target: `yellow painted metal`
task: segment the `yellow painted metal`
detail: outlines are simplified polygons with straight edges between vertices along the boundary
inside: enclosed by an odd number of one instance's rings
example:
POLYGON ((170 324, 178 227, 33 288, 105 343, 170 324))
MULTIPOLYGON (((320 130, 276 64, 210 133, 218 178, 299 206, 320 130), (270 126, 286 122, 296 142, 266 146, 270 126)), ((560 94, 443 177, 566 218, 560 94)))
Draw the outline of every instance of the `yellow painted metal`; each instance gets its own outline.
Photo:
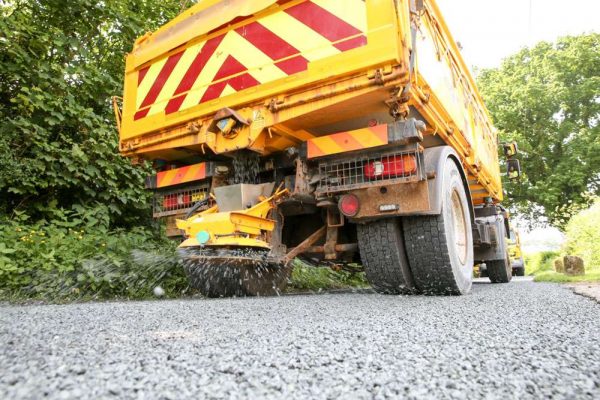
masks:
POLYGON ((508 249, 511 260, 519 260, 522 256, 521 243, 520 236, 519 232, 511 228, 511 236, 508 243, 508 249))
POLYGON ((420 19, 420 26, 417 42, 417 63, 410 103, 421 112, 434 127, 434 134, 438 135, 454 147, 463 158, 463 165, 469 174, 475 176, 478 181, 476 185, 485 188, 485 195, 473 195, 474 204, 480 204, 486 196, 501 201, 503 197, 498 158, 497 135, 477 87, 456 43, 453 39, 435 1, 425 1, 425 8, 420 19))
MULTIPOLYGON (((284 77, 277 73, 258 75, 261 84, 244 90, 226 89, 219 98, 169 114, 162 111, 162 106, 152 105, 147 117, 133 120, 146 88, 138 90, 139 70, 149 68, 144 81, 150 82, 169 56, 254 22, 261 22, 289 42, 296 43, 300 31, 309 45, 312 40, 307 30, 298 31, 280 22, 286 18, 285 10, 306 0, 295 0, 280 5, 275 0, 239 1, 204 0, 156 32, 139 39, 127 60, 120 140, 121 153, 129 157, 175 159, 188 157, 190 151, 202 154, 209 152, 220 154, 248 148, 265 155, 297 145, 312 138, 334 133, 319 127, 385 112, 387 102, 411 83, 406 104, 420 112, 427 125, 426 135, 437 136, 457 151, 470 181, 473 202, 480 205, 486 197, 503 200, 497 150, 497 135, 473 78, 434 0, 424 0, 425 10, 417 17, 409 11, 411 0, 364 0, 366 45, 344 52, 319 52, 309 49, 300 54, 309 60, 308 70, 284 77), (237 135, 225 137, 214 127, 213 118, 216 112, 226 107, 232 107, 250 124, 238 130, 237 135), (412 46, 411 22, 418 23, 415 70, 410 71, 410 53, 412 46), (238 22, 240 15, 249 17, 238 22)), ((341 16, 355 22, 361 18, 359 8, 345 7, 347 0, 312 0, 324 6, 342 8, 341 16)), ((247 46, 228 45, 227 52, 245 59, 265 59, 247 46)), ((157 96, 162 105, 173 97, 167 91, 157 96)), ((181 60, 189 64, 190 58, 184 54, 181 60)), ((167 81, 166 86, 172 90, 175 84, 167 81)), ((266 63, 263 68, 273 71, 266 63)))
POLYGON ((287 189, 277 191, 270 197, 263 200, 254 206, 246 210, 233 212, 219 212, 217 205, 185 220, 177 220, 177 227, 185 232, 187 239, 179 247, 200 246, 196 236, 203 231, 208 234, 209 240, 201 245, 210 246, 237 246, 271 248, 263 234, 274 231, 275 222, 267 218, 268 214, 275 207, 276 202, 289 194, 287 189))
POLYGON ((225 247, 223 246, 241 247, 245 248, 248 247, 270 249, 269 244, 265 241, 257 238, 238 236, 233 236, 229 237, 220 237, 208 244, 200 244, 196 237, 191 237, 185 240, 180 244, 179 248, 193 247, 206 246, 210 246, 217 247, 215 246, 225 247))
POLYGON ((374 127, 364 128, 346 132, 342 132, 330 135, 314 138, 307 140, 307 158, 313 158, 342 153, 352 151, 383 146, 388 144, 388 138, 387 125, 379 125, 374 127))
POLYGON ((396 13, 391 0, 313 0, 317 5, 345 14, 341 16, 351 21, 364 21, 368 45, 345 52, 340 52, 329 42, 306 26, 300 23, 282 11, 307 0, 298 0, 279 6, 272 0, 251 1, 237 0, 232 2, 204 1, 153 34, 148 34, 138 40, 134 49, 127 57, 124 98, 122 140, 132 139, 161 128, 184 124, 193 119, 212 114, 224 107, 238 106, 262 98, 288 93, 299 87, 344 75, 387 62, 398 62, 398 42, 389 39, 397 34, 394 17, 396 13), (256 48, 234 33, 235 29, 257 21, 300 50, 303 57, 310 61, 307 71, 287 76, 280 71, 256 48), (244 64, 250 63, 249 72, 261 82, 260 86, 224 95, 212 101, 193 106, 198 100, 220 65, 218 57, 222 60, 230 54, 244 64), (226 33, 225 41, 219 47, 219 51, 202 72, 186 100, 184 110, 167 116, 163 111, 186 70, 204 43, 226 33), (135 121, 134 116, 144 97, 158 76, 168 57, 188 48, 158 96, 157 101, 151 108, 148 117, 135 121), (219 25, 241 16, 251 16, 249 19, 220 28, 219 25), (138 88, 139 70, 149 66, 147 74, 138 88), (204 74, 209 81, 202 81, 204 74))

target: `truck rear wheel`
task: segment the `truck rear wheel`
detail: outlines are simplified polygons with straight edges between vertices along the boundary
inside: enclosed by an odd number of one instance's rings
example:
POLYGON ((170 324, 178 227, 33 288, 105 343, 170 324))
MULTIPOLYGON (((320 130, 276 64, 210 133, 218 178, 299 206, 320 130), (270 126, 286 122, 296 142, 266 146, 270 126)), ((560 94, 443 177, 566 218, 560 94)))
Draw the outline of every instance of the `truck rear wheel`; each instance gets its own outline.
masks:
POLYGON ((284 290, 291 272, 291 268, 281 263, 273 262, 267 258, 268 251, 255 249, 215 249, 205 248, 201 249, 190 248, 186 249, 180 249, 179 254, 190 283, 191 287, 197 290, 204 296, 213 298, 220 297, 233 297, 278 295, 284 290))
POLYGON ((507 253, 504 260, 498 260, 486 261, 488 273, 489 278, 492 283, 507 283, 511 281, 512 277, 512 267, 509 256, 507 253))
POLYGON ((399 219, 385 219, 357 225, 358 240, 361 259, 365 270, 366 278, 377 292, 385 294, 407 294, 414 293, 414 284, 406 256, 400 223, 399 219))
POLYGON ((471 215, 464 185, 456 163, 451 159, 447 159, 443 169, 442 206, 441 214, 432 216, 406 217, 403 222, 406 251, 416 287, 425 294, 439 295, 446 294, 459 295, 468 293, 471 289, 473 278, 473 242, 471 226, 471 215))

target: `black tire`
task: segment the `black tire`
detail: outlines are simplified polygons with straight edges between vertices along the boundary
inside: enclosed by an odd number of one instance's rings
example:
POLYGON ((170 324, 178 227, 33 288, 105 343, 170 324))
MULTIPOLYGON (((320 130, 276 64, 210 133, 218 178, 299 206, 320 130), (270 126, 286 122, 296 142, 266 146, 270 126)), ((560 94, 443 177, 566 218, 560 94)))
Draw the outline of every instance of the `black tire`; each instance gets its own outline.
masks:
POLYGON ((488 274, 486 269, 481 270, 480 268, 480 276, 478 277, 483 278, 489 277, 488 276, 488 274))
POLYGON ((248 249, 180 249, 179 254, 185 271, 189 279, 190 286, 198 291, 204 296, 214 298, 225 297, 265 296, 278 295, 284 290, 291 272, 291 267, 269 261, 266 257, 267 251, 248 249))
POLYGON ((525 268, 524 261, 522 257, 519 258, 519 259, 512 262, 513 274, 513 275, 518 276, 525 276, 525 268))
POLYGON ((471 227, 471 216, 464 184, 456 163, 451 159, 447 159, 444 168, 442 194, 442 210, 441 215, 410 217, 403 220, 405 242, 409 263, 417 289, 425 294, 438 295, 462 295, 470 292, 473 280, 473 241, 471 227), (460 237, 464 238, 459 242, 460 237))
POLYGON ((367 280, 378 293, 387 294, 414 294, 415 288, 411 273, 406 256, 400 223, 398 218, 380 220, 364 224, 359 224, 357 228, 359 249, 367 280))
POLYGON ((512 267, 508 253, 504 260, 498 260, 486 261, 487 269, 489 278, 492 283, 509 283, 512 279, 512 267))

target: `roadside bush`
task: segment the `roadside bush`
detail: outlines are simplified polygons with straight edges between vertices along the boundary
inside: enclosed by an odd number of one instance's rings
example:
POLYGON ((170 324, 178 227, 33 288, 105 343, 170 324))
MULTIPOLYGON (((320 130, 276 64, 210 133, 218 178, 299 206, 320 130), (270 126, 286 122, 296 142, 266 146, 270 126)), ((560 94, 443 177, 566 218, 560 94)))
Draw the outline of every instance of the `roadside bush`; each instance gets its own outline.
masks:
POLYGON ((585 267, 587 271, 594 270, 600 270, 600 199, 596 199, 593 205, 589 208, 580 212, 571 219, 567 225, 566 232, 567 239, 565 243, 564 250, 566 254, 579 256, 583 258, 585 263, 585 267))
POLYGON ((11 299, 30 298, 53 301, 80 299, 101 299, 118 297, 129 298, 142 298, 151 296, 155 286, 162 286, 167 296, 180 295, 187 287, 187 281, 181 267, 176 260, 173 243, 161 238, 160 232, 153 232, 147 228, 135 228, 128 230, 109 230, 96 220, 93 213, 81 216, 70 213, 49 223, 44 221, 30 222, 22 215, 15 219, 0 221, 0 297, 11 299))
POLYGON ((542 252, 531 254, 525 254, 526 275, 535 275, 542 272, 554 270, 554 259, 559 258, 560 253, 556 251, 542 251, 542 252))

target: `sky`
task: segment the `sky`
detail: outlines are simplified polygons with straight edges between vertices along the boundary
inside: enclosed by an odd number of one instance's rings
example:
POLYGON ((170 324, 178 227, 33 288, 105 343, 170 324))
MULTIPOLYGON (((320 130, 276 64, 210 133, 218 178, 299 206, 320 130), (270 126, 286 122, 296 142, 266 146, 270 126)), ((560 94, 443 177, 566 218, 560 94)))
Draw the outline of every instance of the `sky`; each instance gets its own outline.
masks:
POLYGON ((589 32, 600 32, 600 0, 436 0, 455 39, 461 43, 465 60, 470 67, 486 68, 499 66, 502 59, 518 51, 525 46, 529 46, 543 40, 552 41, 561 36, 579 34, 589 32))

